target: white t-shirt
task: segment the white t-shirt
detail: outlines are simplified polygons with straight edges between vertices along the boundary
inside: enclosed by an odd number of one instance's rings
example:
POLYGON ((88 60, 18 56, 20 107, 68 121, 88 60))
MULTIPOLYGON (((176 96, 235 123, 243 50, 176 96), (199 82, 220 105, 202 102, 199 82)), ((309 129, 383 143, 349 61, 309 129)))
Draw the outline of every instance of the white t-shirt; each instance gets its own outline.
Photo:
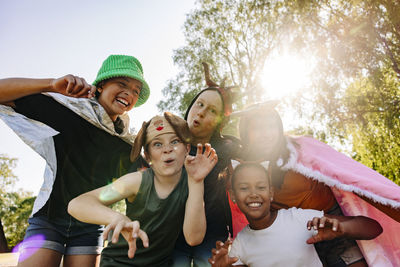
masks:
POLYGON ((239 261, 234 265, 246 265, 250 267, 283 266, 322 266, 313 244, 306 244, 306 240, 314 234, 314 230, 307 230, 307 221, 315 217, 323 217, 323 211, 304 209, 291 208, 289 209, 282 209, 278 211, 277 217, 272 225, 266 229, 258 230, 251 230, 248 224, 237 236, 232 245, 229 255, 232 257, 238 257, 239 261))

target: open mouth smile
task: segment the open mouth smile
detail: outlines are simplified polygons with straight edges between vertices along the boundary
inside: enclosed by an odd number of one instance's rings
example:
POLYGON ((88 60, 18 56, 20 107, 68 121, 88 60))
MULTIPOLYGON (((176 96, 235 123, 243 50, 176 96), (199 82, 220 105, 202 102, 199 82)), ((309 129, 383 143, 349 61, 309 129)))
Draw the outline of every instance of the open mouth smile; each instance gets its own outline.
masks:
POLYGON ((116 98, 116 101, 126 107, 130 106, 129 105, 129 102, 124 99, 120 98, 116 98))
POLYGON ((247 206, 250 208, 257 208, 261 207, 262 203, 260 202, 249 202, 251 203, 247 203, 247 206))

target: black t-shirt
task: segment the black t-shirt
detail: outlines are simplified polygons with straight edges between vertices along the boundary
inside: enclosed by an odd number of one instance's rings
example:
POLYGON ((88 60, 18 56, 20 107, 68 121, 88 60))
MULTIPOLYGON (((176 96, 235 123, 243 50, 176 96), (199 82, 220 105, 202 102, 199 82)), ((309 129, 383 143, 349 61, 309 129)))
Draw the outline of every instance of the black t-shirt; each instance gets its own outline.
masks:
POLYGON ((113 136, 93 125, 66 107, 47 96, 39 94, 21 98, 15 101, 16 106, 15 110, 20 113, 28 117, 42 122, 60 132, 53 137, 54 141, 57 161, 57 166, 56 177, 51 195, 46 204, 38 213, 46 215, 50 218, 68 218, 67 207, 70 200, 81 194, 105 185, 112 182, 114 178, 117 178, 134 169, 129 159, 131 145, 116 136, 113 136))
MULTIPOLYGON (((207 241, 209 238, 221 240, 226 240, 226 239, 230 230, 232 236, 232 218, 227 193, 227 177, 222 177, 221 175, 230 163, 231 159, 236 159, 241 147, 240 142, 237 138, 230 136, 224 136, 224 138, 218 137, 210 139, 211 146, 216 150, 218 157, 218 161, 216 165, 204 180, 204 195, 205 211, 207 223, 207 228, 205 237, 203 242, 207 241)), ((183 248, 187 249, 191 248, 186 243, 183 234, 181 234, 177 243, 177 247, 183 249, 183 248)), ((190 153, 191 155, 195 155, 198 147, 192 146, 190 153)))
POLYGON ((207 222, 207 229, 206 238, 208 235, 216 237, 225 236, 227 239, 228 229, 232 232, 232 219, 227 194, 227 184, 229 177, 224 177, 223 173, 230 163, 231 159, 235 158, 240 149, 240 144, 239 140, 231 136, 224 136, 223 138, 217 137, 210 140, 212 147, 216 150, 218 157, 218 161, 216 165, 205 179, 204 182, 204 192, 205 210, 207 222))

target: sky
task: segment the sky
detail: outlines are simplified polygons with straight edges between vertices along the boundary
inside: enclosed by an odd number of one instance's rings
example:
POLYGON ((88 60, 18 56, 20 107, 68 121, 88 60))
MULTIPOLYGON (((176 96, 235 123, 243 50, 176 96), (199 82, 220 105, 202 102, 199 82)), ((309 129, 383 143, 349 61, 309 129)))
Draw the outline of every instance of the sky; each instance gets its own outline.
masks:
MULTIPOLYGON (((146 1, 136 0, 89 0, 83 1, 71 0, 67 1, 53 0, 0 0, 0 78, 15 77, 44 78, 57 78, 71 73, 83 77, 89 82, 93 82, 103 60, 110 54, 120 54, 133 55, 141 61, 145 78, 151 89, 150 99, 143 105, 129 112, 132 126, 139 130, 141 123, 159 113, 156 105, 163 97, 161 91, 169 79, 173 79, 179 70, 174 66, 172 57, 174 49, 184 46, 183 25, 187 14, 195 8, 195 0, 150 0, 146 1)), ((41 185, 45 164, 44 160, 26 145, 0 120, 0 153, 18 159, 14 173, 18 178, 15 189, 21 188, 36 195, 41 185)))

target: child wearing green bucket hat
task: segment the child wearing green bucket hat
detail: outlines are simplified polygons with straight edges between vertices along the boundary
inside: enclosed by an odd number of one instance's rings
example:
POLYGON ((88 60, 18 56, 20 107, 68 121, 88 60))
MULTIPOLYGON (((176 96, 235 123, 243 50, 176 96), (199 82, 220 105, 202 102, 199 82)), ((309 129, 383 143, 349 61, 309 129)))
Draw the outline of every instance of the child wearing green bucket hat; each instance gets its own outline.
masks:
POLYGON ((101 235, 103 230, 102 226, 83 223, 76 220, 67 213, 67 206, 70 200, 81 194, 112 182, 113 177, 118 177, 141 167, 139 161, 132 163, 130 159, 130 152, 135 136, 130 133, 128 111, 145 103, 150 93, 149 87, 144 78, 142 65, 135 57, 124 55, 111 55, 103 63, 93 84, 88 84, 83 78, 72 75, 68 75, 55 79, 41 79, 9 78, 0 80, 0 117, 26 143, 30 146, 46 160, 46 167, 44 175, 44 182, 35 202, 27 231, 24 240, 19 248, 19 266, 60 266, 61 257, 67 266, 94 266, 100 254, 103 243, 101 235))

